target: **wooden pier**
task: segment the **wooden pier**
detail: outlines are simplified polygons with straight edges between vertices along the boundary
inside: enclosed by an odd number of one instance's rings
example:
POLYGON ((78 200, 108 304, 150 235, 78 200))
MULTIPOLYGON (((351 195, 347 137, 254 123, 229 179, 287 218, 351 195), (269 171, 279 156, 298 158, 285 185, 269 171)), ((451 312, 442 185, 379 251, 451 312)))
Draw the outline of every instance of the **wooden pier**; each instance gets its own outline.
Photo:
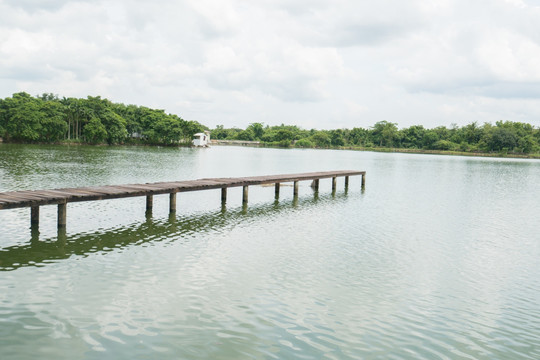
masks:
POLYGON ((30 216, 31 225, 35 227, 39 224, 39 207, 46 205, 58 205, 58 228, 65 228, 67 221, 67 204, 71 202, 93 201, 120 198, 146 196, 146 210, 151 211, 153 204, 153 195, 170 194, 169 210, 173 214, 176 210, 176 194, 182 192, 221 189, 221 201, 226 203, 227 195, 227 189, 231 187, 243 187, 243 196, 242 200, 245 205, 248 201, 248 186, 271 184, 275 184, 275 195, 279 198, 280 183, 293 182, 293 195, 298 196, 298 181, 312 181, 312 187, 318 192, 320 179, 332 178, 332 191, 336 190, 336 177, 345 177, 345 187, 349 185, 349 176, 362 176, 362 187, 365 187, 365 171, 342 170, 338 171, 320 172, 232 178, 211 178, 185 181, 138 184, 116 185, 70 188, 47 190, 35 190, 6 192, 0 193, 0 209, 8 209, 30 207, 31 211, 30 216))

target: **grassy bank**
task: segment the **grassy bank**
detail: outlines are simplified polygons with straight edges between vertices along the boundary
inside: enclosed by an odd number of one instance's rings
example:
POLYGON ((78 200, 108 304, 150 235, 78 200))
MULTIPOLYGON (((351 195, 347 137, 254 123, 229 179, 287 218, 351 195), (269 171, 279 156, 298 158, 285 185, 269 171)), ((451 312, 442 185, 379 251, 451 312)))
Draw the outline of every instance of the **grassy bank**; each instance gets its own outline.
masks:
POLYGON ((352 147, 340 147, 337 149, 342 149, 362 151, 389 152, 423 154, 453 155, 463 156, 482 157, 514 158, 521 158, 540 159, 540 154, 529 154, 509 153, 499 152, 501 153, 469 152, 454 151, 444 150, 434 150, 412 149, 388 148, 374 148, 352 147))
MULTIPOLYGON (((461 156, 482 157, 509 158, 540 159, 540 153, 530 154, 511 153, 503 152, 494 152, 490 153, 482 152, 464 152, 460 151, 438 150, 410 149, 379 147, 367 147, 345 146, 338 146, 334 147, 311 147, 307 149, 332 150, 342 150, 365 151, 377 152, 394 153, 428 154, 461 156)), ((290 149, 294 148, 299 149, 306 149, 305 147, 285 146, 273 143, 251 142, 246 141, 239 144, 222 142, 218 143, 214 143, 211 145, 224 146, 239 146, 258 147, 273 148, 290 149)))

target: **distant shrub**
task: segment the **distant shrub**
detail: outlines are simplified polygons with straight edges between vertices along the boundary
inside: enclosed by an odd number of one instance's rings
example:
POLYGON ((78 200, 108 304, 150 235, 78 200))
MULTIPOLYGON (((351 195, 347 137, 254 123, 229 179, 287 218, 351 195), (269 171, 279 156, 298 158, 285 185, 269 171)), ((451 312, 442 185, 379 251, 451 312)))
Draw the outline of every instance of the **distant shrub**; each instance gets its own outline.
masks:
POLYGON ((307 139, 301 139, 297 141, 296 140, 295 147, 300 148, 313 148, 314 146, 314 144, 310 141, 307 139))
POLYGON ((457 150, 459 146, 459 145, 447 140, 438 140, 433 144, 433 148, 437 150, 457 150))
POLYGON ((464 140, 459 146, 459 150, 461 151, 468 152, 466 151, 471 151, 472 149, 471 150, 471 145, 467 143, 464 140))
POLYGON ((280 147, 284 147, 286 148, 291 146, 291 140, 285 139, 278 141, 278 146, 280 147))

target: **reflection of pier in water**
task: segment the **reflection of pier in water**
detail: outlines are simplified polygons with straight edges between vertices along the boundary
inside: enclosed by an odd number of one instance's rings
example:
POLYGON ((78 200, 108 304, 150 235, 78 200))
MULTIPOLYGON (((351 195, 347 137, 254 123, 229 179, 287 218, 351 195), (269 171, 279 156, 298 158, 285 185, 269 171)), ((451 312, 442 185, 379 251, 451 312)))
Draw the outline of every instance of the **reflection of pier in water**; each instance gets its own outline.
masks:
POLYGON ((109 252, 129 246, 155 242, 166 241, 172 237, 188 237, 194 234, 206 233, 218 229, 222 229, 252 219, 275 215, 298 207, 298 212, 327 202, 346 199, 349 195, 346 187, 344 192, 326 194, 321 197, 316 190, 313 197, 305 198, 294 197, 290 202, 279 202, 278 196, 273 203, 248 207, 246 203, 241 207, 228 210, 224 203, 219 211, 208 212, 201 214, 185 215, 169 214, 169 218, 153 219, 151 213, 147 213, 146 221, 128 226, 90 233, 67 235, 66 231, 60 231, 57 238, 40 239, 38 227, 31 228, 30 244, 9 246, 0 249, 0 271, 7 271, 26 266, 41 266, 74 256, 83 256, 99 252, 109 252))

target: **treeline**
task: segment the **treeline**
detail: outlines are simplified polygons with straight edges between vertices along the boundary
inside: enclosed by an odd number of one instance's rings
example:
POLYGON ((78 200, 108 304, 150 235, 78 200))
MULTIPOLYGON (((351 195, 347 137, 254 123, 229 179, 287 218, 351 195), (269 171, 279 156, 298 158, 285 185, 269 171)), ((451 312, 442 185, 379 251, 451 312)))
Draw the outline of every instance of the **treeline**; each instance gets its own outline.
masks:
MULTIPOLYGON (((85 99, 59 97, 52 94, 42 94, 34 97, 22 91, 0 101, 0 137, 6 141, 27 142, 69 142, 121 144, 143 143, 150 144, 190 144, 194 134, 208 128, 195 121, 187 121, 174 114, 167 114, 163 111, 140 106, 115 103, 100 97, 89 96, 85 99)), ((396 123, 381 121, 369 128, 356 127, 352 129, 318 130, 306 130, 293 125, 265 126, 261 123, 252 123, 245 129, 217 127, 212 130, 211 137, 215 139, 253 141, 258 141, 270 146, 309 148, 332 148, 347 147, 369 149, 384 148, 520 154, 540 154, 540 130, 527 123, 499 121, 494 125, 487 123, 480 125, 474 122, 462 127, 454 126, 450 128, 441 126, 428 130, 419 124, 399 130, 396 123)))
POLYGON ((135 143, 164 144, 190 143, 192 135, 207 128, 195 121, 187 121, 174 114, 167 114, 162 110, 151 109, 143 106, 127 105, 112 102, 99 96, 95 97, 89 96, 85 99, 71 98, 60 98, 56 95, 46 94, 34 97, 22 91, 4 99, 0 99, 0 137, 6 141, 27 142, 55 142, 64 141, 96 144, 100 143, 115 144, 135 143))
POLYGON ((383 148, 456 151, 461 152, 487 152, 525 154, 540 153, 540 130, 527 123, 504 121, 499 121, 494 125, 487 123, 479 125, 475 122, 462 127, 454 126, 450 128, 440 126, 429 130, 420 125, 416 125, 398 130, 397 124, 386 121, 381 121, 369 128, 362 128, 327 130, 307 130, 294 126, 265 126, 260 123, 252 123, 246 129, 228 128, 219 125, 210 133, 213 139, 260 141, 267 145, 285 147, 314 148, 351 147, 370 149, 383 148))

